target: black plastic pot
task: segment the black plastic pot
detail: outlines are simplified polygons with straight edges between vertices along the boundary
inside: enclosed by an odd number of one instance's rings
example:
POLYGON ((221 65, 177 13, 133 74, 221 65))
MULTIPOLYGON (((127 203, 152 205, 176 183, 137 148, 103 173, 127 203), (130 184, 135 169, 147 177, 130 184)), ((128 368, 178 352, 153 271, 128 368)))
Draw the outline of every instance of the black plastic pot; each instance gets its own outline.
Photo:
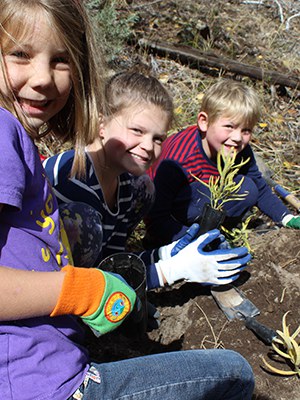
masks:
POLYGON ((135 308, 134 312, 123 322, 119 329, 127 336, 139 336, 146 332, 148 315, 147 308, 146 279, 146 271, 144 263, 138 256, 132 253, 127 253, 117 253, 110 256, 101 261, 99 268, 105 271, 116 273, 123 277, 128 284, 134 289, 140 301, 139 308, 135 308))
MULTIPOLYGON (((212 208, 210 204, 206 203, 203 209, 201 216, 194 221, 200 225, 200 229, 198 233, 199 236, 213 229, 219 229, 223 222, 226 216, 226 210, 219 210, 212 208)), ((209 251, 214 250, 219 247, 220 242, 219 238, 214 240, 206 246, 205 246, 204 250, 209 251)))
POLYGON ((218 229, 224 221, 226 215, 226 211, 224 210, 219 210, 212 208, 210 204, 206 203, 203 209, 202 214, 198 219, 197 222, 199 223, 200 227, 200 234, 206 233, 208 231, 214 229, 218 229))

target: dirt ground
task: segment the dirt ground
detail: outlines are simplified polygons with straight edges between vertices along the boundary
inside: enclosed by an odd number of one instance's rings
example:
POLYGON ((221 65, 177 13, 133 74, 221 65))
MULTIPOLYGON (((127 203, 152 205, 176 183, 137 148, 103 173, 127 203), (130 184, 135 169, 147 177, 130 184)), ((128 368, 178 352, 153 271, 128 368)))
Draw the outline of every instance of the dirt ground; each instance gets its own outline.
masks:
MULTIPOLYGON (((161 293, 162 302, 166 302, 161 309, 161 325, 158 331, 154 331, 148 336, 165 345, 181 340, 181 349, 222 347, 240 352, 249 362, 253 368, 256 379, 255 399, 275 400, 300 399, 300 385, 298 377, 286 378, 273 375, 265 371, 261 357, 263 356, 273 365, 281 369, 290 369, 285 365, 268 359, 271 348, 258 339, 253 332, 244 327, 244 321, 238 320, 228 321, 224 314, 218 307, 210 294, 196 286, 186 284, 173 291, 174 303, 168 305, 169 297, 166 293, 161 293)), ((255 249, 255 255, 248 273, 244 273, 239 280, 239 287, 245 294, 260 310, 260 315, 256 317, 258 321, 274 329, 281 329, 281 322, 283 314, 290 310, 288 321, 294 330, 298 327, 300 319, 299 308, 300 276, 300 233, 283 229, 270 231, 264 234, 255 234, 250 240, 252 245, 255 249)))
MULTIPOLYGON (((299 34, 300 30, 300 17, 290 18, 300 11, 300 1, 268 1, 256 2, 236 1, 202 1, 196 2, 188 0, 167 1, 134 1, 122 2, 121 13, 138 12, 139 18, 136 24, 136 36, 156 40, 165 40, 174 43, 187 43, 210 53, 279 72, 288 76, 299 76, 300 54, 299 34), (291 25, 286 30, 288 21, 291 25)), ((158 352, 200 348, 223 348, 237 350, 248 360, 254 371, 256 382, 254 400, 300 400, 300 380, 298 376, 286 377, 270 374, 263 366, 262 356, 277 368, 289 370, 287 363, 271 359, 271 347, 265 344, 246 328, 242 320, 234 320, 229 322, 212 297, 208 288, 186 283, 148 293, 148 298, 161 312, 160 328, 135 339, 114 333, 98 339, 88 336, 87 343, 93 357, 104 362, 158 352)), ((285 312, 290 311, 287 320, 293 331, 300 325, 299 299, 300 289, 300 232, 278 227, 268 221, 265 229, 255 228, 250 235, 250 243, 255 255, 248 270, 242 274, 237 285, 260 310, 257 320, 274 329, 282 329, 282 318, 285 312)), ((273 167, 277 167, 276 178, 299 197, 300 163, 300 113, 299 90, 265 84, 264 116, 268 129, 261 125, 260 135, 254 140, 255 147, 273 167)), ((136 63, 144 64, 145 68, 155 69, 183 107, 187 106, 184 98, 179 96, 177 92, 191 94, 188 103, 192 104, 194 99, 192 90, 199 84, 215 78, 172 61, 139 53, 134 49, 127 48, 118 65, 127 66, 136 63)), ((224 72, 217 71, 217 75, 224 72)))

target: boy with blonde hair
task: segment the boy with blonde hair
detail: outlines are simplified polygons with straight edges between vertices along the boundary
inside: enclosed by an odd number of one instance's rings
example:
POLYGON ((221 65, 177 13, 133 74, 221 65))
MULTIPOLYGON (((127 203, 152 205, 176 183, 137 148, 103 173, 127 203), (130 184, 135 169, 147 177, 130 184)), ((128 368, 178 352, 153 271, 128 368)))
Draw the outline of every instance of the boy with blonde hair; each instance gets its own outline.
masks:
POLYGON ((168 137, 164 143, 161 155, 157 161, 148 171, 149 176, 153 179, 156 191, 155 203, 150 212, 145 219, 147 233, 145 239, 145 246, 161 245, 181 237, 188 227, 201 215, 204 205, 210 202, 211 195, 208 188, 198 181, 196 177, 208 184, 210 176, 219 176, 216 163, 217 155, 223 147, 225 155, 233 151, 237 152, 236 164, 249 158, 249 162, 240 168, 239 173, 235 178, 236 183, 243 179, 239 192, 245 195, 242 201, 231 201, 225 204, 226 216, 225 225, 232 228, 243 216, 250 209, 255 205, 265 214, 274 221, 290 228, 300 229, 300 217, 292 215, 285 205, 272 191, 260 173, 250 143, 253 130, 260 117, 260 104, 258 96, 254 89, 240 82, 223 79, 217 82, 209 88, 204 96, 197 120, 197 125, 190 126, 179 132, 168 137))

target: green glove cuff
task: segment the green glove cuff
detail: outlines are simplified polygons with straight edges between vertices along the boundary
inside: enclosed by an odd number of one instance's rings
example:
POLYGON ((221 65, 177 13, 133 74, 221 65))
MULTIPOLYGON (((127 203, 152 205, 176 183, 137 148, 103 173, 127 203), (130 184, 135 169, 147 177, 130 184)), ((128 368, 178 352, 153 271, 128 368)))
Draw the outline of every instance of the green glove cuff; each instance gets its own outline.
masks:
POLYGON ((134 290, 120 279, 107 272, 101 270, 104 276, 106 285, 105 286, 105 290, 102 299, 98 308, 94 313, 86 317, 82 317, 82 319, 95 333, 98 337, 117 328, 130 313, 134 306, 136 299, 136 295, 134 290))
POLYGON ((286 225, 286 227, 296 229, 300 229, 300 216, 295 216, 290 219, 290 220, 286 225))

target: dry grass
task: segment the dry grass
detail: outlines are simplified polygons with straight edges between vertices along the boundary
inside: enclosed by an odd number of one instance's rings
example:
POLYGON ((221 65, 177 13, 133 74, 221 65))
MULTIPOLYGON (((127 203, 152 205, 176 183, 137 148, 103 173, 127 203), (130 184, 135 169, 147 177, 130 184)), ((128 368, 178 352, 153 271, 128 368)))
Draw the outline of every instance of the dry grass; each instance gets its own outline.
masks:
MULTIPOLYGON (((208 51, 212 54, 293 76, 299 76, 300 68, 300 16, 290 19, 290 27, 286 30, 286 23, 290 17, 300 12, 300 1, 287 1, 279 0, 261 1, 259 5, 244 1, 207 1, 195 2, 183 0, 148 2, 147 11, 140 7, 141 23, 137 30, 139 35, 152 40, 164 40, 172 43, 191 44, 203 51, 208 51), (204 26, 209 27, 210 37, 205 40, 201 35, 200 29, 204 26)), ((172 132, 176 132, 186 126, 195 123, 203 93, 220 76, 239 79, 254 87, 259 94, 262 106, 262 118, 254 133, 253 147, 273 170, 276 181, 299 196, 300 162, 300 113, 299 90, 275 86, 264 82, 251 80, 247 77, 235 76, 224 71, 215 71, 215 77, 167 59, 155 58, 142 54, 141 59, 166 85, 174 96, 177 120, 172 132)), ((147 3, 136 0, 131 6, 147 3)))
MULTIPOLYGON (((253 148, 257 153, 261 154, 267 164, 274 172, 274 178, 279 183, 290 190, 295 194, 300 194, 299 190, 300 168, 300 132, 299 128, 300 114, 299 95, 296 91, 291 92, 291 96, 280 96, 276 91, 276 89, 265 85, 261 82, 251 82, 246 78, 247 84, 254 86, 259 94, 263 106, 261 122, 257 125, 253 138, 253 148)), ((177 131, 190 124, 196 123, 196 119, 203 94, 206 89, 215 82, 216 77, 210 77, 205 75, 200 71, 192 70, 186 66, 179 65, 173 61, 160 59, 156 61, 159 68, 159 77, 169 89, 174 98, 176 114, 176 122, 171 133, 177 131)))

